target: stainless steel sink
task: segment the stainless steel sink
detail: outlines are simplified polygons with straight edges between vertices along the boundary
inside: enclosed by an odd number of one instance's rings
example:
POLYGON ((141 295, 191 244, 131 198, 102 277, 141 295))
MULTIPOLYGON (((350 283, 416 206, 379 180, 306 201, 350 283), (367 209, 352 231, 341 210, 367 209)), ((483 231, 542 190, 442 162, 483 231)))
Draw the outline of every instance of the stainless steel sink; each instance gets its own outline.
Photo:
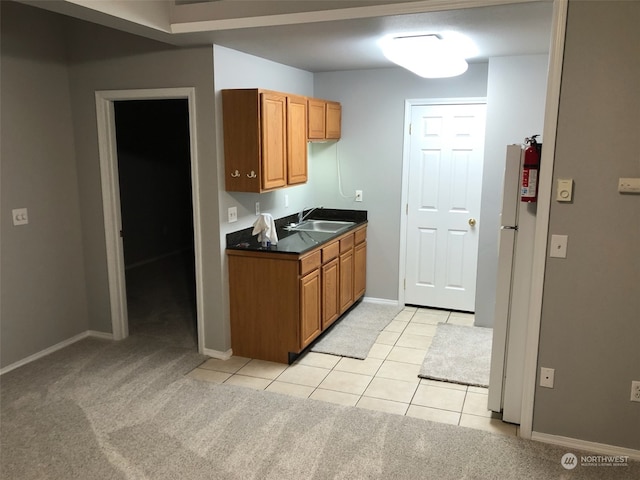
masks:
POLYGON ((318 232, 327 233, 338 233, 349 228, 355 224, 355 222, 343 221, 321 220, 306 220, 295 226, 290 227, 291 230, 296 231, 318 232))

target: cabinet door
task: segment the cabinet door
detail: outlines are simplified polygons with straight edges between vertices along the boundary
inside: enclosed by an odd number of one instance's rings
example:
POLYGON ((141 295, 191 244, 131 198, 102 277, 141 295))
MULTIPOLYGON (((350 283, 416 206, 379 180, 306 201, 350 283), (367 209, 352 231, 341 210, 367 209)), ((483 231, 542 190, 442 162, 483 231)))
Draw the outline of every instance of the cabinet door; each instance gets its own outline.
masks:
POLYGON ((261 98, 261 133, 262 147, 261 168, 262 186, 265 190, 286 186, 287 148, 286 121, 286 96, 272 93, 262 93, 261 98))
POLYGON ((325 139, 325 118, 326 114, 325 109, 326 101, 315 99, 308 99, 308 139, 325 139))
POLYGON ((355 246, 354 251, 354 300, 356 300, 364 294, 366 285, 366 241, 365 241, 355 246))
POLYGON ((300 279, 300 349, 305 347, 318 336, 321 330, 321 291, 320 270, 316 269, 300 279))
POLYGON ((288 160, 287 169, 287 178, 288 184, 298 184, 307 182, 307 99, 303 97, 292 96, 288 96, 287 101, 287 137, 288 147, 287 156, 288 160))
POLYGON ((341 104, 336 102, 327 102, 326 107, 326 124, 325 122, 326 138, 329 139, 341 139, 341 104))
POLYGON ((261 100, 258 90, 248 90, 226 89, 222 91, 224 147, 225 159, 225 187, 227 191, 260 192, 262 187, 260 181, 261 124, 260 119, 261 100))
POLYGON ((343 313, 352 304, 354 299, 353 294, 353 249, 350 249, 340 255, 339 269, 340 283, 340 313, 343 313))
POLYGON ((335 258, 322 266, 322 330, 326 329, 329 326, 339 317, 340 313, 339 297, 340 293, 339 286, 340 279, 339 274, 339 263, 338 258, 335 258))

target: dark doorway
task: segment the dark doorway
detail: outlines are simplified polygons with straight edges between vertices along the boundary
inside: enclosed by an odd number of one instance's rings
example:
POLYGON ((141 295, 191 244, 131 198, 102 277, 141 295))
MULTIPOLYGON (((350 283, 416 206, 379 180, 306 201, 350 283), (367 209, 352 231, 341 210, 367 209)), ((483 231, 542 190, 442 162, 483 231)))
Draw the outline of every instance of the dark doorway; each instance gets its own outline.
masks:
POLYGON ((197 349, 197 329, 195 283, 193 212, 188 103, 187 99, 165 99, 161 100, 131 100, 114 102, 119 180, 129 331, 130 335, 140 336, 191 349, 197 349))

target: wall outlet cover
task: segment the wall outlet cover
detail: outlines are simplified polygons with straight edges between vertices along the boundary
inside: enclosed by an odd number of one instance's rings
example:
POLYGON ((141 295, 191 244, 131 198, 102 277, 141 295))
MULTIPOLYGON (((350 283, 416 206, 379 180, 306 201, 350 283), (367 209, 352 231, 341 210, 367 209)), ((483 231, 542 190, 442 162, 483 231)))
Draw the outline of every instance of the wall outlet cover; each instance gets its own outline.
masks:
POLYGON ((567 254, 568 235, 552 235, 551 238, 549 256, 555 258, 566 258, 567 254))
POLYGON ((640 402, 640 381, 632 381, 631 392, 631 399, 629 399, 633 402, 640 402))
POLYGON ((233 206, 228 208, 228 223, 232 223, 237 221, 237 207, 233 206))
POLYGON ((554 381, 555 369, 549 368, 541 367, 540 372, 540 386, 547 388, 554 388, 554 381))

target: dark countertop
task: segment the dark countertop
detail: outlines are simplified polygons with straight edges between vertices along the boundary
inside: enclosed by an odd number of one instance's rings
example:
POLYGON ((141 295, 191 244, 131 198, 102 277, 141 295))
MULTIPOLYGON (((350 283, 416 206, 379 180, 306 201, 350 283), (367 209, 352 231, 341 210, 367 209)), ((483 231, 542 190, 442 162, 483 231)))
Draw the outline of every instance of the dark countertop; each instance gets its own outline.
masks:
POLYGON ((299 219, 297 213, 275 220, 277 235, 279 240, 277 245, 272 245, 268 247, 262 247, 256 237, 252 235, 253 227, 230 233, 226 235, 227 249, 233 250, 256 251, 265 251, 277 253, 293 253, 298 254, 303 253, 361 226, 367 223, 367 212, 360 210, 350 210, 317 208, 304 220, 335 220, 356 222, 353 226, 338 233, 290 231, 284 228, 299 219))

